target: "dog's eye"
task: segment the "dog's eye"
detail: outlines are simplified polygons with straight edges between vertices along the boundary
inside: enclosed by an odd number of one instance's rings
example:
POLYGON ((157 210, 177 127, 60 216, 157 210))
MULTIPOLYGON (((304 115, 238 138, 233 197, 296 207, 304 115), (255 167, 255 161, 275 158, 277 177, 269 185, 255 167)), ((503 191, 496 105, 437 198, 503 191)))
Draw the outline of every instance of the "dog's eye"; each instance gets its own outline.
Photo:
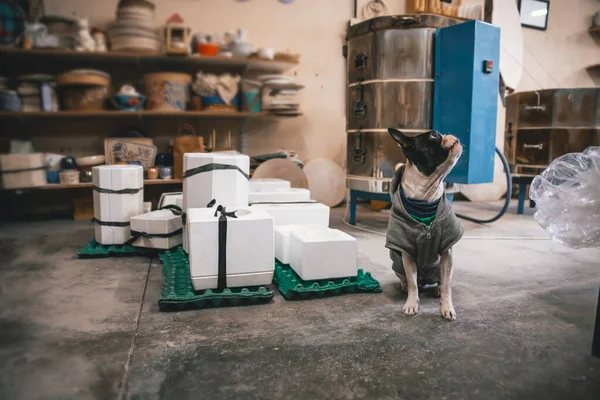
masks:
POLYGON ((440 138, 440 134, 436 132, 431 132, 430 134, 430 138, 435 140, 436 139, 440 138))

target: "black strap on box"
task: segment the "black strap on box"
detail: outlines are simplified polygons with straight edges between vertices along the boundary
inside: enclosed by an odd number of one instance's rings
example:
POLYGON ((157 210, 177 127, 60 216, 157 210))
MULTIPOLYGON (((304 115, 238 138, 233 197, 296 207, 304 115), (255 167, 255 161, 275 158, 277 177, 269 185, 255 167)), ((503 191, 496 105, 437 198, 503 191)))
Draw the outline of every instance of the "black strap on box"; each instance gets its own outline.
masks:
POLYGON ((40 166, 42 167, 36 167, 20 169, 10 170, 0 170, 0 175, 3 174, 17 173, 35 171, 42 170, 46 170, 46 167, 44 166, 40 166))
MULTIPOLYGON (((167 238, 182 234, 183 230, 182 228, 177 230, 169 233, 159 234, 136 231, 131 230, 131 238, 124 245, 129 245, 133 243, 141 237, 150 239, 155 238, 167 238)), ((168 210, 172 212, 176 216, 183 216, 184 214, 181 208, 176 205, 166 205, 157 210, 168 210)))
POLYGON ((221 290, 227 287, 227 263, 226 259, 227 247, 227 218, 237 218, 236 211, 227 212, 225 207, 219 204, 214 214, 215 217, 219 216, 218 223, 218 274, 217 289, 221 290))
POLYGON ((117 190, 108 189, 99 187, 94 185, 93 190, 100 193, 119 194, 135 194, 144 189, 142 188, 132 188, 117 190))
POLYGON ((131 245, 141 237, 149 239, 156 238, 169 238, 177 235, 182 234, 183 230, 181 228, 177 230, 169 233, 159 234, 153 234, 145 232, 133 231, 132 229, 131 233, 132 237, 128 241, 123 244, 126 245, 131 245))
POLYGON ((131 226, 129 221, 123 222, 118 222, 102 221, 94 217, 93 219, 92 217, 92 222, 103 226, 125 227, 131 226))
POLYGON ((183 213, 183 211, 179 206, 170 204, 172 205, 167 205, 160 208, 159 210, 168 210, 172 212, 174 216, 181 216, 183 213))
MULTIPOLYGON (((181 213, 182 219, 182 224, 185 225, 186 225, 187 219, 187 215, 186 213, 182 211, 181 213)), ((207 204, 206 208, 210 208, 214 206, 216 203, 216 199, 213 199, 207 204)), ((162 208, 166 208, 169 206, 166 206, 162 208)), ((174 206, 178 208, 180 207, 174 206)))
POLYGON ((246 179, 250 179, 248 174, 241 170, 238 166, 234 165, 213 163, 209 164, 187 170, 183 173, 183 179, 202 173, 207 172, 218 170, 236 170, 242 174, 246 179))

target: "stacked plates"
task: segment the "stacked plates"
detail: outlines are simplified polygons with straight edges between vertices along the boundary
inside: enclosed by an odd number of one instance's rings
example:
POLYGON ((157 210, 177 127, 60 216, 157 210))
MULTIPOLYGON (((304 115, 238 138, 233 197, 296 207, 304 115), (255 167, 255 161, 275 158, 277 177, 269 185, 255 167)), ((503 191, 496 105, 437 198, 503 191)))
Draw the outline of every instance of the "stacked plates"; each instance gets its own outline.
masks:
POLYGON ((118 19, 109 26, 108 33, 112 51, 142 52, 145 53, 159 53, 161 49, 161 45, 154 21, 154 12, 155 8, 154 4, 146 0, 121 0, 118 6, 116 15, 118 19))
POLYGON ((296 82, 291 78, 283 75, 262 75, 257 78, 262 84, 263 91, 262 95, 263 101, 263 110, 279 115, 283 115, 292 116, 299 115, 299 103, 297 97, 297 91, 304 87, 296 82))
POLYGON ((21 99, 23 112, 48 111, 58 111, 58 103, 55 88, 55 81, 53 76, 42 74, 36 74, 34 75, 24 75, 17 78, 18 82, 17 91, 21 99))
POLYGON ((39 21, 46 26, 49 35, 56 38, 58 48, 67 49, 73 49, 75 46, 75 38, 78 32, 77 21, 71 18, 59 16, 45 16, 39 21))

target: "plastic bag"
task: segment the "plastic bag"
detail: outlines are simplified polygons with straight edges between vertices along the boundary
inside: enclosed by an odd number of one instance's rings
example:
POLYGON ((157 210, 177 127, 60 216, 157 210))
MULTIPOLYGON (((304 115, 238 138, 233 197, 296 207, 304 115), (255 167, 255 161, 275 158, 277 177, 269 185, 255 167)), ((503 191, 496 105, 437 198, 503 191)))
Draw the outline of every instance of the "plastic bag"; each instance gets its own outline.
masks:
POLYGON ((577 248, 596 247, 600 246, 600 147, 590 147, 582 153, 567 154, 554 160, 542 174, 535 177, 531 185, 530 198, 536 202, 537 210, 534 217, 538 224, 545 229, 552 239, 568 247, 577 248))

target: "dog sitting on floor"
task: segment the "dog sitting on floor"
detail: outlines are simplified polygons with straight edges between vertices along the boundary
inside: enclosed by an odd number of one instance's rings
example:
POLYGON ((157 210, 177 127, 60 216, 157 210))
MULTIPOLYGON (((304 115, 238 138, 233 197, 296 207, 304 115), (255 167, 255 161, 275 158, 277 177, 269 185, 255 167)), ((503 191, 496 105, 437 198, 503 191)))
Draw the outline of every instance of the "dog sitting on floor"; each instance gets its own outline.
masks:
POLYGON ((456 313, 453 306, 451 294, 451 283, 453 263, 452 248, 462 237, 464 230, 451 208, 450 202, 446 199, 443 180, 452 169, 462 153, 462 146, 456 137, 431 131, 414 137, 410 137, 391 127, 388 132, 401 147, 408 161, 396 171, 391 187, 392 209, 388 226, 386 244, 393 262, 392 268, 400 279, 402 290, 409 292, 402 312, 408 316, 417 314, 419 302, 418 285, 437 284, 436 295, 440 297, 441 313, 445 319, 452 321, 456 319, 456 313))

